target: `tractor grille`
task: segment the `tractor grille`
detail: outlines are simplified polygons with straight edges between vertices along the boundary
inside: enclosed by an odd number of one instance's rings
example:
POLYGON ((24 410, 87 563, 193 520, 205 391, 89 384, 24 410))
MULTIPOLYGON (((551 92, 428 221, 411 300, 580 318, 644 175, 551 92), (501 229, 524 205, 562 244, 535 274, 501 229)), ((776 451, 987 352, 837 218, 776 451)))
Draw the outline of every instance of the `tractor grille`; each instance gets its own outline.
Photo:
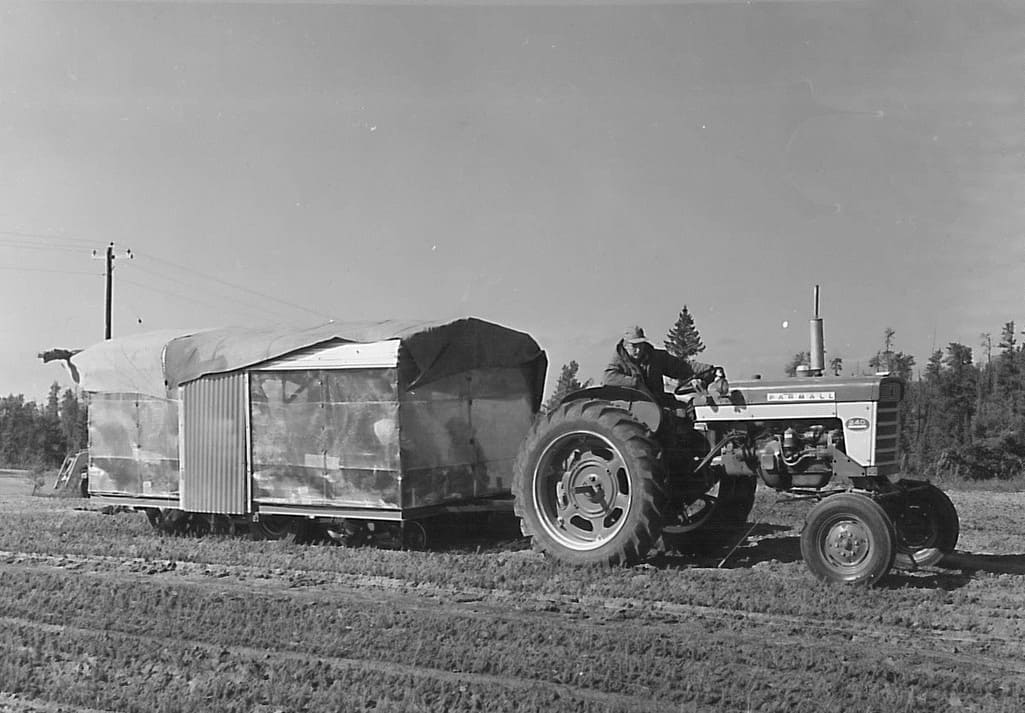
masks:
POLYGON ((881 476, 899 471, 899 454, 898 450, 899 436, 899 425, 898 402, 877 403, 877 419, 875 449, 875 463, 881 476))

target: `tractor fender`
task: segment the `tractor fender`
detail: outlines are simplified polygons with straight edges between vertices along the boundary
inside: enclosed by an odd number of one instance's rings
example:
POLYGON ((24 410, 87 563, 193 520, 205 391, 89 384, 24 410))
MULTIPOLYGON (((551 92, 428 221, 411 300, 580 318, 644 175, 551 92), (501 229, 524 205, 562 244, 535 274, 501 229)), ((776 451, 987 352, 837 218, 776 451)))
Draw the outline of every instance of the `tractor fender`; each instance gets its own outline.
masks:
POLYGON ((658 430, 663 418, 662 409, 653 395, 648 391, 629 387, 619 386, 602 385, 582 389, 568 393, 560 401, 559 405, 581 400, 600 400, 609 402, 630 412, 636 419, 642 423, 654 434, 658 430))

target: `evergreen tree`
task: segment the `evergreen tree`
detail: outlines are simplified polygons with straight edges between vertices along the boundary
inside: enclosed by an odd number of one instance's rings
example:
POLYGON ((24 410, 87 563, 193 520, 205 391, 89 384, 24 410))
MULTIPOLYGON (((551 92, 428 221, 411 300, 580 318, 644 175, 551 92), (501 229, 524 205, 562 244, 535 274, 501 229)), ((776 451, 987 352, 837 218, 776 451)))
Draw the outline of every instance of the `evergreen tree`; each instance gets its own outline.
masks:
POLYGON ((60 386, 58 382, 54 381, 51 385, 48 394, 44 415, 48 418, 55 420, 59 418, 59 408, 60 386))
POLYGON ((9 467, 29 467, 42 464, 41 454, 38 452, 42 439, 40 435, 45 431, 43 427, 43 418, 35 402, 25 400, 24 395, 11 395, 0 399, 0 466, 9 467))
POLYGON ((60 402, 60 411, 59 415, 61 430, 69 452, 81 450, 87 446, 88 433, 87 422, 87 410, 85 404, 79 401, 72 389, 66 389, 60 402))
POLYGON ((675 356, 688 359, 703 351, 705 347, 686 304, 681 311, 673 327, 667 334, 664 343, 666 351, 675 356))
POLYGON ((555 389, 548 401, 544 404, 543 409, 546 412, 550 411, 555 408, 566 395, 576 390, 578 390, 590 384, 590 379, 585 383, 580 382, 577 376, 579 368, 578 364, 575 360, 571 360, 568 364, 564 364, 561 369, 560 375, 556 383, 555 389))
POLYGON ((838 356, 830 359, 829 365, 829 369, 834 376, 840 376, 843 370, 843 359, 838 356))
POLYGON ((883 349, 879 351, 869 359, 869 366, 879 372, 887 372, 897 375, 906 382, 911 381, 915 361, 913 356, 902 352, 894 352, 893 347, 893 340, 896 332, 890 326, 884 329, 883 342, 883 349))
POLYGON ((997 393, 997 399, 1002 402, 1008 415, 1018 414, 1022 413, 1022 371, 1020 367, 1019 351, 1016 340, 1014 320, 1004 324, 998 346, 999 352, 995 369, 995 386, 997 393))
POLYGON ((794 355, 784 368, 786 375, 790 377, 795 377, 799 366, 810 364, 810 354, 806 351, 801 351, 794 355))
POLYGON ((975 412, 977 371, 974 366, 971 348, 959 343, 953 342, 947 346, 947 353, 943 361, 943 372, 941 376, 941 390, 942 404, 948 415, 951 428, 949 432, 951 437, 952 445, 964 445, 971 441, 971 423, 975 412))

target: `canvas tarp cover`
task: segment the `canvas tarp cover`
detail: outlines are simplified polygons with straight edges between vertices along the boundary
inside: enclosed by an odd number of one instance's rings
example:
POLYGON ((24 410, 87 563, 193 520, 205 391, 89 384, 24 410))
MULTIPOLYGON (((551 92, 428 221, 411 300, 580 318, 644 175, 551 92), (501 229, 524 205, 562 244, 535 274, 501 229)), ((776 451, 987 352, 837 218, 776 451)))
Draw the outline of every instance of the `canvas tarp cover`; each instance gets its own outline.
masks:
POLYGON ((478 368, 533 366, 536 377, 532 396, 536 407, 540 404, 547 361, 544 353, 530 335, 476 318, 465 318, 446 322, 415 321, 333 322, 306 329, 274 328, 220 328, 192 332, 157 332, 110 340, 84 350, 71 358, 81 375, 80 385, 85 391, 142 394, 164 397, 175 392, 183 384, 206 375, 236 371, 303 349, 335 341, 366 343, 397 339, 401 340, 399 381, 403 388, 429 383, 434 380, 478 368))
POLYGON ((86 392, 120 394, 139 394, 160 398, 167 398, 163 360, 164 348, 172 340, 192 333, 184 330, 163 330, 122 337, 98 343, 74 355, 71 360, 77 370, 79 386, 86 392))

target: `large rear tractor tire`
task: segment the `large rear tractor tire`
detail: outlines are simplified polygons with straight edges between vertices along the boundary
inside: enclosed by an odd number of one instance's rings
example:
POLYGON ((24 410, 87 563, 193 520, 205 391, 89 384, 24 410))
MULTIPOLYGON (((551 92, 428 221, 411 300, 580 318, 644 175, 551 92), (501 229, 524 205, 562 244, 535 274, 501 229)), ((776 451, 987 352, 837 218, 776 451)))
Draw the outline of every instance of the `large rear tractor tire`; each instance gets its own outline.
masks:
POLYGON ((665 500, 664 477, 658 448, 646 426, 626 410, 600 400, 580 400, 563 404, 552 412, 537 419, 521 447, 515 461, 512 488, 515 509, 523 534, 531 537, 536 548, 561 561, 576 564, 628 565, 644 560, 661 531, 665 500))
POLYGON ((914 569, 918 567, 936 565, 945 555, 954 551, 959 535, 959 519, 955 506, 941 489, 925 481, 902 480, 897 484, 907 491, 904 507, 894 518, 897 552, 894 566, 903 569, 914 569))
POLYGON ((881 505, 866 496, 853 493, 842 493, 828 497, 819 503, 809 512, 801 538, 802 555, 811 572, 819 579, 827 582, 867 586, 875 585, 892 568, 896 552, 896 539, 892 521, 881 505))

